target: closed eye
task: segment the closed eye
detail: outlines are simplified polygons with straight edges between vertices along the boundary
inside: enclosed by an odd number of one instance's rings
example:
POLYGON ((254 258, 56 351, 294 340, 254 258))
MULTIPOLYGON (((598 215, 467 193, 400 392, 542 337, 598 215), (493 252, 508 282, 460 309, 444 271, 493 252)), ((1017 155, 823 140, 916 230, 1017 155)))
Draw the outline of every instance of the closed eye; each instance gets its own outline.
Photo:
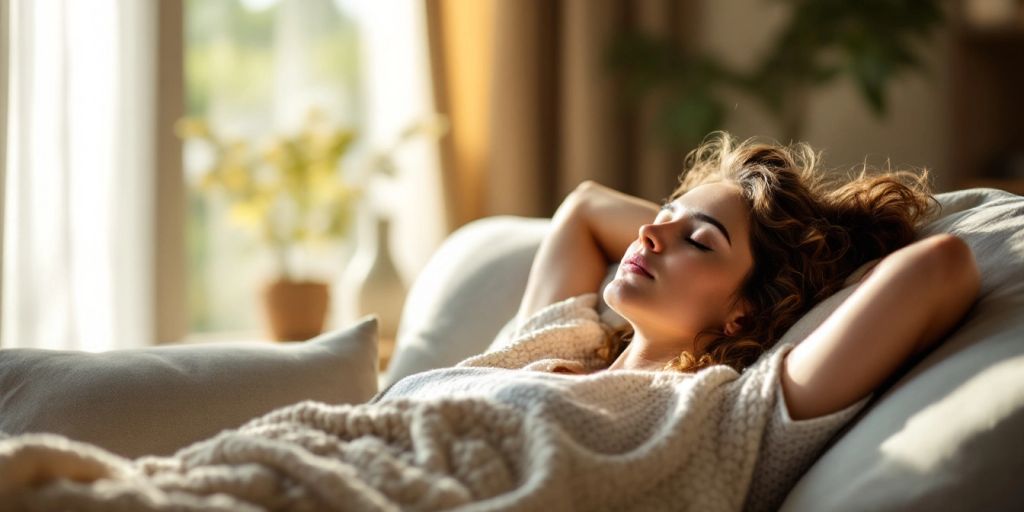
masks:
POLYGON ((692 238, 687 238, 686 241, 695 247, 703 252, 711 252, 712 250, 711 248, 696 241, 692 238))

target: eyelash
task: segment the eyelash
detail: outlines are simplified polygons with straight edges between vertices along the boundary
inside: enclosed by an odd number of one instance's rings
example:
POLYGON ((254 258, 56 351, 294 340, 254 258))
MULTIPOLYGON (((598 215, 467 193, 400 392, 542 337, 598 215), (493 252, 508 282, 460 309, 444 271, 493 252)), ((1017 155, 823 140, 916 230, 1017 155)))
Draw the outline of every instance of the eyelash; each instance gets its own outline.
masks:
POLYGON ((703 252, 710 252, 713 250, 709 247, 704 245, 697 242, 692 238, 687 238, 686 241, 695 247, 699 250, 703 252))

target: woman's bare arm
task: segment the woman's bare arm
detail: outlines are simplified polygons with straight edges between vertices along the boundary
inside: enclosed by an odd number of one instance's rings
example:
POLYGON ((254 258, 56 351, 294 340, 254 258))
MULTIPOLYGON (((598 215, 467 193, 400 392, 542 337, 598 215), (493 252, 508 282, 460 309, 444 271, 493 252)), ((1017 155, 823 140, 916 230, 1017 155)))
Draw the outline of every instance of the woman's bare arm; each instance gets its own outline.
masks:
POLYGON ((843 409, 869 394, 914 353, 926 348, 941 338, 960 320, 976 299, 979 288, 979 275, 971 249, 960 239, 951 235, 936 235, 904 247, 883 259, 862 284, 828 319, 805 340, 788 354, 783 366, 782 379, 783 391, 791 417, 795 419, 813 418, 843 409))
POLYGON ((550 229, 541 244, 532 265, 523 299, 517 317, 517 322, 521 322, 546 305, 587 292, 596 292, 606 274, 608 265, 621 259, 630 243, 637 238, 640 225, 652 221, 660 208, 657 204, 619 192, 591 181, 585 181, 579 185, 565 198, 553 217, 550 229))

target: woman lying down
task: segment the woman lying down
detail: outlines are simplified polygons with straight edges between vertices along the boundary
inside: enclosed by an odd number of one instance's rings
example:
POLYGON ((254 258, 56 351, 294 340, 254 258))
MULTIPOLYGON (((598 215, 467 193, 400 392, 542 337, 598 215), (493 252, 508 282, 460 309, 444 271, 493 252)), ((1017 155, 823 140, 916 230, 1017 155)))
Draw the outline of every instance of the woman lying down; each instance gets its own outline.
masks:
POLYGON ((863 175, 841 184, 824 178, 811 148, 736 142, 721 133, 690 154, 680 186, 662 207, 588 182, 581 185, 562 203, 535 258, 511 343, 460 364, 407 377, 365 405, 337 406, 306 402, 283 408, 167 457, 144 457, 131 462, 97 448, 48 435, 0 441, 0 490, 6 503, 35 509, 366 510, 707 510, 774 509, 828 440, 908 358, 939 341, 965 313, 978 293, 979 277, 971 250, 957 237, 939 235, 915 241, 915 227, 933 212, 924 177, 901 173, 863 175), (783 335, 815 305, 847 285, 856 285, 851 294, 811 333, 783 335), (601 298, 626 321, 625 328, 613 329, 597 315, 597 293, 609 262, 621 261, 601 298))

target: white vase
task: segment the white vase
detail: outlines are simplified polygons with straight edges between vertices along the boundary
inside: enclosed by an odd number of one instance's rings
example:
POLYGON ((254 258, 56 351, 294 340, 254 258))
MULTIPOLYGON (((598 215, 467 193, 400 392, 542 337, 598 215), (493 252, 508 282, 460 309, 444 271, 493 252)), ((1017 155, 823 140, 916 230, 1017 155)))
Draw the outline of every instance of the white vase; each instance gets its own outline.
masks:
POLYGON ((367 208, 361 208, 358 214, 356 242, 352 256, 342 276, 339 294, 343 313, 343 325, 351 325, 356 320, 368 314, 376 314, 379 318, 380 338, 394 341, 406 292, 406 288, 390 255, 389 244, 390 219, 367 208))

